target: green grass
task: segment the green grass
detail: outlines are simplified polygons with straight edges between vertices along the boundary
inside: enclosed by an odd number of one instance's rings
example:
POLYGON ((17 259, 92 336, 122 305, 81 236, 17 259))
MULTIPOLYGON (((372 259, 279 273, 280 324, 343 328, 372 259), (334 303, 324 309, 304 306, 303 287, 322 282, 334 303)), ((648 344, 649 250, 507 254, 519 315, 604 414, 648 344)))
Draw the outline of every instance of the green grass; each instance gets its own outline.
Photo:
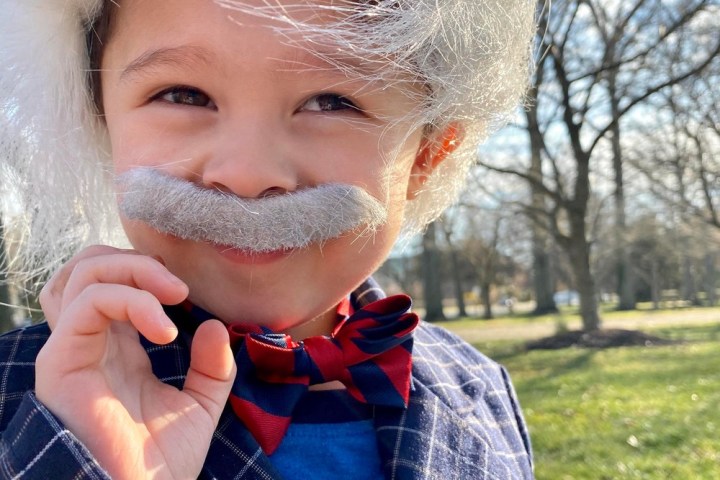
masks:
POLYGON ((478 348, 504 364, 510 371, 531 431, 538 479, 720 479, 720 324, 686 328, 673 327, 650 332, 667 337, 686 340, 683 344, 659 347, 638 347, 601 350, 574 349, 522 352, 511 342, 476 344, 478 348))

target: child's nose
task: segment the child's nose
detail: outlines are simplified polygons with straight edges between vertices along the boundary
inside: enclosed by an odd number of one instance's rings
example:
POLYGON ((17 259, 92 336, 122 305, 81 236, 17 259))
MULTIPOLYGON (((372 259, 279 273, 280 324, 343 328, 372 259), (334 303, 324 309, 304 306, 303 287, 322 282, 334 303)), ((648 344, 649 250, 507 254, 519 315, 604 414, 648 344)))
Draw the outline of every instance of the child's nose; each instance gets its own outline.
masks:
POLYGON ((300 182, 298 177, 297 168, 287 154, 282 152, 286 150, 282 145, 281 135, 276 135, 272 138, 266 133, 273 130, 258 127, 259 121, 250 125, 228 131, 216 144, 210 158, 203 164, 202 183, 211 188, 215 188, 245 198, 254 198, 285 193, 296 190, 300 182))

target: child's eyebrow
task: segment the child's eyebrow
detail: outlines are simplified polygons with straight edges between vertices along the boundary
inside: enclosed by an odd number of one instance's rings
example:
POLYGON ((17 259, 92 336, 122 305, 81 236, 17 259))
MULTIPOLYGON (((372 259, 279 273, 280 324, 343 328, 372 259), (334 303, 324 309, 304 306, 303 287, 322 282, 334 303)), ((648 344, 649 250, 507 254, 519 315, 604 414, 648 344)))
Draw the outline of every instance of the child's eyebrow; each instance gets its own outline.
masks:
MULTIPOLYGON (((292 54, 285 56, 268 58, 273 62, 276 72, 283 74, 309 73, 321 76, 356 78, 371 77, 377 73, 377 63, 361 59, 354 56, 340 54, 336 51, 332 52, 313 51, 303 48, 295 47, 292 54)), ((130 82, 136 77, 148 74, 158 67, 167 67, 181 69, 202 70, 213 66, 224 65, 213 51, 199 45, 179 45, 181 46, 162 47, 146 51, 129 63, 120 73, 119 82, 130 82)))
POLYGON ((209 66, 215 62, 215 55, 209 50, 199 46, 187 45, 176 47, 165 47, 147 51, 128 64, 122 71, 119 78, 121 82, 129 81, 135 76, 140 75, 153 68, 158 66, 162 66, 196 68, 209 66))

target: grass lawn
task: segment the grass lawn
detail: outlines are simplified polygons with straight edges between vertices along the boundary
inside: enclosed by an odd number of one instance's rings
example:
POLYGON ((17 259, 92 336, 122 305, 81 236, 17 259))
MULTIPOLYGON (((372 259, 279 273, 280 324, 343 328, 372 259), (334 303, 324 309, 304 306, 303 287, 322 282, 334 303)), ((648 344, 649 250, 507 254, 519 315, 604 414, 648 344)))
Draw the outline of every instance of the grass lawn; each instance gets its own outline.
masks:
POLYGON ((682 344, 658 347, 630 347, 601 350, 569 349, 550 351, 520 351, 512 341, 488 342, 474 345, 505 365, 511 373, 531 431, 538 479, 607 479, 626 478, 649 479, 720 479, 720 323, 699 326, 653 329, 648 332, 668 338, 684 339, 682 344))

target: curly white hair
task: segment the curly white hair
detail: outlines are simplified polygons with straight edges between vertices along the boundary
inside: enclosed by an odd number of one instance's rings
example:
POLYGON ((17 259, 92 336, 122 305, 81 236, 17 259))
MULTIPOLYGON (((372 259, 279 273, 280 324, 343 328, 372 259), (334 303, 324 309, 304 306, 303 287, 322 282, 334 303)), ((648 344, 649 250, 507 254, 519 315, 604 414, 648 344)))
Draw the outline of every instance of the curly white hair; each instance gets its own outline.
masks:
MULTIPOLYGON (((0 0, 3 24, 0 34, 0 56, 5 64, 0 74, 0 194, 7 195, 22 213, 13 216, 13 272, 31 276, 54 270, 79 248, 90 243, 118 242, 121 237, 110 171, 110 155, 106 130, 91 92, 90 58, 87 40, 100 14, 118 2, 110 0, 0 0)), ((381 66, 371 74, 420 82, 426 87, 411 120, 430 137, 454 124, 463 132, 463 142, 431 175, 421 192, 407 205, 405 232, 419 231, 457 198, 476 155, 477 146, 489 132, 502 125, 518 104, 528 84, 537 2, 530 0, 339 0, 310 3, 333 14, 334 21, 298 23, 292 9, 307 8, 308 0, 298 0, 298 4, 266 0, 259 6, 233 0, 214 0, 229 10, 271 19, 279 35, 299 30, 307 43, 328 45, 381 66)), ((353 69, 338 59, 326 58, 342 68, 353 69)), ((367 75, 367 72, 347 71, 352 75, 367 75)))

